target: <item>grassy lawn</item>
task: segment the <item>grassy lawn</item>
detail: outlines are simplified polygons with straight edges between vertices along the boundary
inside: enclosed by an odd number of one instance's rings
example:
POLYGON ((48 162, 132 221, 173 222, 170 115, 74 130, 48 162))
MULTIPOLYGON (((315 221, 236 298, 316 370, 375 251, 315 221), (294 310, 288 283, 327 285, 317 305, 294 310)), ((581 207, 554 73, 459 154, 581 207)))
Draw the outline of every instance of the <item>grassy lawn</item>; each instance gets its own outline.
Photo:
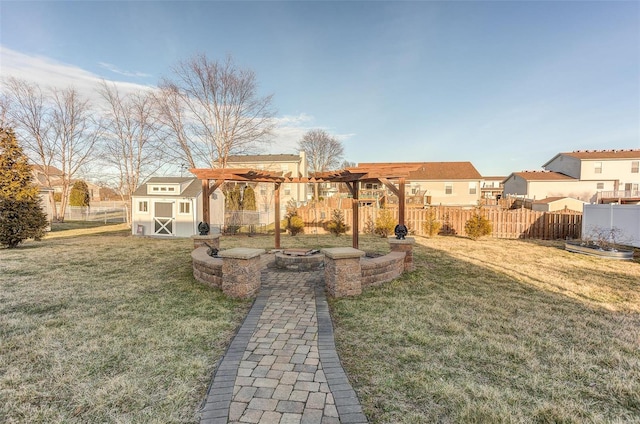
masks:
POLYGON ((487 423, 516 422, 580 423, 589 422, 640 422, 640 263, 609 261, 565 252, 559 242, 530 242, 514 240, 483 240, 476 242, 462 238, 438 237, 433 239, 417 239, 420 245, 414 252, 418 270, 382 287, 368 290, 358 298, 331 301, 339 352, 368 416, 374 423, 479 422, 487 423))
POLYGON ((227 299, 218 292, 193 281, 190 255, 191 240, 165 240, 131 237, 128 230, 120 226, 87 228, 80 224, 67 223, 70 229, 51 232, 42 242, 28 242, 17 250, 0 249, 0 423, 90 423, 97 422, 174 423, 194 422, 199 404, 204 397, 212 370, 251 304, 227 299))
MULTIPOLYGON (((613 262, 564 252, 560 243, 438 237, 419 240, 414 256, 419 270, 382 287, 370 289, 358 298, 331 300, 338 349, 367 414, 374 423, 473 422, 640 422, 640 262, 613 262)), ((67 228, 56 228, 41 242, 29 242, 17 250, 0 249, 0 422, 59 423, 111 422, 160 423, 194 422, 213 369, 251 303, 226 299, 217 291, 196 283, 191 275, 190 239, 131 238, 127 227, 66 223, 67 228)), ((310 235, 293 237, 282 235, 283 248, 351 246, 350 236, 310 235)), ((273 236, 222 237, 221 247, 273 247, 273 236)), ((377 237, 360 236, 361 250, 386 253, 389 243, 377 237)))

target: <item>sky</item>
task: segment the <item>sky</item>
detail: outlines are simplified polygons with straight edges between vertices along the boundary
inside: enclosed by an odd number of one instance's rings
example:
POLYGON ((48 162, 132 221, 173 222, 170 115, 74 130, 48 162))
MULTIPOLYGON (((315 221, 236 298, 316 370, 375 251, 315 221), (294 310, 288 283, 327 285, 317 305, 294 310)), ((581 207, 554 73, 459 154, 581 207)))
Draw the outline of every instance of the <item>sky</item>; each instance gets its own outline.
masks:
POLYGON ((261 96, 272 94, 278 126, 272 144, 264 153, 296 153, 296 143, 308 129, 321 128, 342 140, 346 160, 353 162, 471 161, 483 176, 504 176, 516 171, 538 169, 559 152, 593 149, 640 149, 640 1, 258 1, 219 2, 215 1, 23 1, 0 1, 0 77, 17 76, 46 86, 65 87, 71 85, 93 97, 100 79, 114 82, 125 91, 155 86, 179 62, 202 52, 215 61, 231 55, 236 63, 255 72, 261 96))

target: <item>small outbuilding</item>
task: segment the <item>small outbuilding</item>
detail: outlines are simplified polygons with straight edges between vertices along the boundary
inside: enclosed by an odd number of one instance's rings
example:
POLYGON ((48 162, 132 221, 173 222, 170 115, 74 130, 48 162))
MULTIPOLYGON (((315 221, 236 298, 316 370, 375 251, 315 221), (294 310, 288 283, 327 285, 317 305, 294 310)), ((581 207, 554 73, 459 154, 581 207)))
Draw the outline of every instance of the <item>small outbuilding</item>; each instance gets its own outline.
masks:
POLYGON ((531 207, 533 211, 553 212, 567 210, 582 212, 584 205, 588 203, 586 202, 569 197, 549 197, 539 200, 534 200, 531 207))
MULTIPOLYGON (((198 178, 168 177, 152 177, 145 183, 138 187, 132 195, 132 234, 137 235, 147 235, 169 237, 188 237, 198 234, 198 223, 203 221, 202 216, 202 186, 198 178)), ((223 213, 224 196, 218 191, 211 193, 209 201, 216 207, 210 207, 209 223, 223 223, 223 216, 216 216, 223 213)), ((216 231, 216 227, 212 224, 212 231, 216 231)))

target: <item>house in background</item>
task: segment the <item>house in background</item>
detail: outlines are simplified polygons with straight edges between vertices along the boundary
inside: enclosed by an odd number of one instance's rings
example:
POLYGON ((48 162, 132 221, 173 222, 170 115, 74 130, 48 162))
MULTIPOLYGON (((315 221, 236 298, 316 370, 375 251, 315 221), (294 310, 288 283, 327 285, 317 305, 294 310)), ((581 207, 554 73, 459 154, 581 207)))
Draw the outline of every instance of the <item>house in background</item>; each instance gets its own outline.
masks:
MULTIPOLYGON (((400 163, 361 163, 360 166, 383 165, 414 166, 418 167, 415 171, 411 171, 406 179, 407 203, 422 206, 428 205, 473 206, 477 205, 481 198, 481 188, 483 178, 471 162, 404 162, 400 163)), ((370 195, 375 196, 376 191, 380 192, 386 188, 370 184, 365 184, 360 187, 359 198, 365 202, 370 195)), ((391 193, 384 193, 388 196, 391 193)))
MULTIPOLYGON (((45 169, 39 165, 31 165, 34 181, 41 187, 46 187, 51 188, 53 192, 61 196, 63 191, 63 183, 62 185, 63 172, 59 169, 53 166, 50 166, 45 169), (46 176, 48 172, 51 182, 51 187, 48 186, 46 176)), ((88 187, 90 198, 90 202, 98 202, 101 200, 100 193, 100 186, 84 180, 88 187)), ((78 179, 73 179, 69 188, 70 191, 76 181, 81 181, 78 179)))
POLYGON ((482 178, 481 195, 482 199, 499 199, 503 194, 503 181, 507 178, 504 176, 483 176, 482 178))
POLYGON ((623 150, 584 150, 567 153, 559 153, 543 165, 544 169, 564 174, 583 182, 589 182, 592 192, 597 194, 594 200, 598 203, 620 202, 625 203, 636 203, 640 202, 639 188, 640 184, 640 149, 627 149, 623 150))
MULTIPOLYGON (((282 173, 283 175, 290 174, 295 177, 308 177, 308 165, 305 152, 301 150, 298 155, 292 154, 241 155, 233 155, 228 158, 227 164, 229 168, 248 168, 282 173)), ((268 183, 253 183, 256 199, 256 203, 259 214, 259 223, 265 225, 272 223, 275 219, 274 184, 268 183)), ((283 183, 280 188, 281 198, 280 202, 281 210, 279 215, 283 217, 288 202, 292 201, 299 205, 311 199, 313 188, 305 184, 289 183, 283 183)), ((237 184, 245 185, 245 183, 238 182, 237 184)))
POLYGON ((529 199, 538 200, 550 197, 571 197, 588 203, 615 201, 621 201, 635 203, 640 201, 640 195, 637 190, 640 183, 640 150, 595 150, 593 151, 578 151, 567 153, 560 153, 543 165, 544 171, 532 171, 514 172, 507 177, 504 182, 504 194, 520 196, 529 199))
MULTIPOLYGON (((150 235, 170 237, 187 237, 198 234, 197 225, 202 221, 202 186, 200 180, 193 178, 171 177, 152 177, 132 194, 132 234, 137 235, 150 235)), ((214 232, 223 224, 224 197, 219 189, 211 195, 211 215, 212 231, 214 232)))

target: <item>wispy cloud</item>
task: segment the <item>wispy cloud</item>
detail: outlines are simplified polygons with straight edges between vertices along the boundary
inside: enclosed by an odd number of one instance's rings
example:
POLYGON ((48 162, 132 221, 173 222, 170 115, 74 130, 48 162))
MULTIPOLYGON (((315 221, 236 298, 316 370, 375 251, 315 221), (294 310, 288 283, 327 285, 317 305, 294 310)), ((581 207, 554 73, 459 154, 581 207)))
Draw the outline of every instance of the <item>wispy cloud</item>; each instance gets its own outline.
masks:
POLYGON ((72 87, 91 100, 99 103, 101 99, 98 93, 98 89, 103 80, 115 84, 122 93, 127 93, 153 88, 145 85, 114 80, 100 76, 76 66, 59 62, 47 57, 42 56, 25 54, 0 45, 0 78, 14 77, 26 80, 39 85, 44 88, 55 88, 60 89, 72 87))
POLYGON ((153 76, 147 73, 139 72, 136 71, 134 72, 123 70, 117 67, 116 65, 104 62, 97 63, 103 68, 113 73, 118 74, 123 76, 141 78, 148 78, 153 76))

